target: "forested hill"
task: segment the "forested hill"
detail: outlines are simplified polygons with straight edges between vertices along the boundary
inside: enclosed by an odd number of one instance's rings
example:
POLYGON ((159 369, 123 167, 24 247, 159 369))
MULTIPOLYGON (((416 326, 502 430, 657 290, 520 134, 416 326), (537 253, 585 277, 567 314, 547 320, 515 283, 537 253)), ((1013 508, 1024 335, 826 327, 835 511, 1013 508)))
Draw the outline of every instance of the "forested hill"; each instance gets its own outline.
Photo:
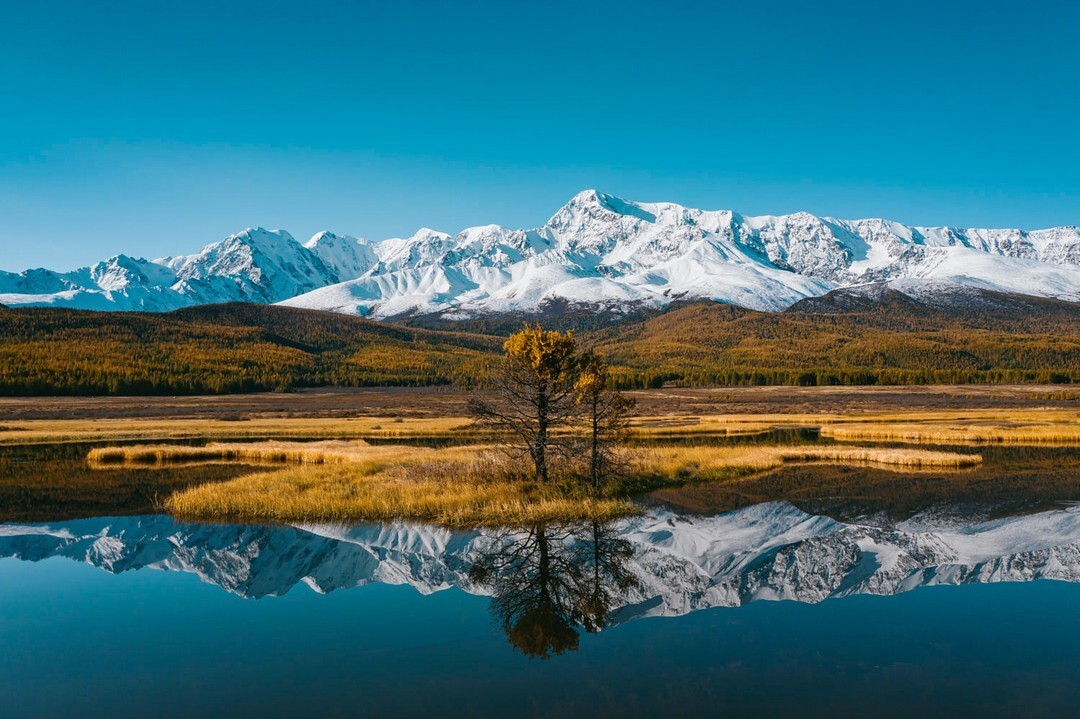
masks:
POLYGON ((673 381, 691 385, 820 384, 1055 383, 1080 382, 1080 304, 967 289, 957 295, 920 300, 889 290, 873 295, 843 290, 800 302, 783 313, 762 313, 719 304, 694 303, 639 322, 614 325, 592 334, 589 340, 619 368, 622 379, 636 385, 656 385, 673 381))
POLYGON ((502 342, 480 335, 429 331, 400 327, 332 313, 249 304, 223 304, 190 308, 166 314, 97 312, 47 308, 0 310, 0 394, 188 394, 278 391, 307 386, 339 386, 469 384, 486 375, 486 366, 502 342))
MULTIPOLYGON (((886 292, 876 296, 841 291, 803 302, 782 313, 763 313, 715 303, 691 303, 659 314, 598 323, 595 319, 579 323, 579 338, 609 358, 623 387, 647 387, 668 383, 694 385, 1033 382, 1080 382, 1080 304, 969 291, 966 300, 937 303, 886 292)), ((254 304, 222 304, 189 308, 165 314, 105 313, 59 309, 0 309, 0 394, 190 394, 285 390, 299 387, 452 384, 463 387, 483 385, 503 340, 487 332, 509 332, 528 317, 497 325, 465 324, 473 332, 427 330, 323 312, 254 304)))

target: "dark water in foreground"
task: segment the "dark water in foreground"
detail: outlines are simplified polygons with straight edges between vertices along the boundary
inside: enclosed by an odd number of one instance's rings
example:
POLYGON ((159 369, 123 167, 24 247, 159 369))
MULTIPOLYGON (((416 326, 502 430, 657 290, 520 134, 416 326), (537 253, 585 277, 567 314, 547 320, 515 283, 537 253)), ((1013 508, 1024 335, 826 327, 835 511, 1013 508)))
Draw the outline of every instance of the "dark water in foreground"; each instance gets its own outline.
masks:
POLYGON ((529 660, 513 649, 490 623, 484 600, 454 589, 425 597, 408 588, 381 585, 323 596, 304 590, 270 600, 244 601, 186 575, 145 572, 111 576, 56 559, 38 566, 7 560, 0 562, 0 631, 5 655, 0 683, 4 716, 214 716, 489 715, 858 716, 1069 716, 1074 709, 1078 664, 1080 586, 1057 582, 939 587, 893 597, 854 597, 813 604, 762 602, 741 608, 703 611, 677 619, 645 619, 584 638, 579 651, 547 661, 529 660))
POLYGON ((0 485, 0 716, 730 716, 1073 716, 1080 673, 1080 509, 1074 450, 987 449, 987 466, 961 477, 905 475, 874 470, 788 468, 754 486, 755 501, 683 493, 674 503, 653 502, 643 516, 612 524, 459 532, 413 524, 265 526, 182 523, 153 512, 154 487, 226 478, 238 468, 109 471, 64 492, 79 477, 82 448, 45 455, 7 453, 0 485))

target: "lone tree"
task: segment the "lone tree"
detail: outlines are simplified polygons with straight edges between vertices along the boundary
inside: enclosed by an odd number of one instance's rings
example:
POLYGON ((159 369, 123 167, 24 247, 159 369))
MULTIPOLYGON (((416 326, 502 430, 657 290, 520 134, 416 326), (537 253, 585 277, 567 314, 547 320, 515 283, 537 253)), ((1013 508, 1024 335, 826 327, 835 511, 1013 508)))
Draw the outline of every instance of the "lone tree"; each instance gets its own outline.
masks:
POLYGON ((632 399, 625 397, 612 386, 609 367, 599 356, 587 350, 580 355, 578 362, 579 372, 575 385, 575 398, 583 412, 588 449, 589 469, 589 481, 595 492, 601 490, 605 482, 617 469, 614 449, 619 438, 627 426, 628 415, 635 403, 632 399))
POLYGON ((472 399, 469 404, 471 412, 482 422, 498 430, 513 432, 534 464, 537 481, 547 482, 549 478, 549 452, 552 442, 552 430, 569 422, 576 410, 575 385, 579 375, 579 365, 573 333, 544 330, 541 326, 526 325, 524 329, 510 336, 504 344, 505 357, 494 377, 495 396, 492 400, 472 399))

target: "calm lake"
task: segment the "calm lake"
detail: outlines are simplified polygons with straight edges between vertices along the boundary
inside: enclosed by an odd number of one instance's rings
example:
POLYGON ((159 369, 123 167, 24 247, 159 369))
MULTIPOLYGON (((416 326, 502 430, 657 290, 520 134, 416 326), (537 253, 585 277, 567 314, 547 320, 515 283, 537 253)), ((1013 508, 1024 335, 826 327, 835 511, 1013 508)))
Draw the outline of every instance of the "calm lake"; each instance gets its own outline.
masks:
POLYGON ((85 475, 85 445, 4 449, 0 458, 0 716, 438 715, 626 716, 1072 716, 1080 673, 1080 486, 1076 449, 985 448, 986 466, 954 477, 855 468, 790 467, 762 479, 740 497, 703 487, 647 498, 643 515, 608 525, 548 526, 510 530, 456 531, 415 524, 271 526, 184 523, 154 512, 162 489, 233 476, 243 468, 221 466, 164 470, 113 470, 85 475))

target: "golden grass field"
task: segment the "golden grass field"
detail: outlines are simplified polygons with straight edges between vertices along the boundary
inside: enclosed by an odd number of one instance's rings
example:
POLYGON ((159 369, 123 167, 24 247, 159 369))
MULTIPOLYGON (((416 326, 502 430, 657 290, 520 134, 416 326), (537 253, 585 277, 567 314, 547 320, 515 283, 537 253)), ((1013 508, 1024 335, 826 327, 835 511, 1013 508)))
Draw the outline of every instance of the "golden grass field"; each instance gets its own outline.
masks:
POLYGON ((904 448, 847 447, 839 446, 773 446, 721 447, 653 446, 632 451, 632 467, 635 474, 670 480, 682 478, 696 480, 722 479, 777 467, 785 463, 800 462, 817 462, 843 464, 873 464, 904 469, 956 469, 981 463, 980 455, 904 448))
POLYGON ((197 419, 156 419, 32 420, 8 422, 0 426, 0 444, 87 442, 190 440, 202 439, 257 440, 280 439, 438 438, 476 432, 470 426, 473 420, 463 417, 428 418, 370 417, 348 418, 301 418, 280 417, 247 419, 237 421, 197 419))
MULTIPOLYGON (((174 466, 187 463, 217 463, 275 464, 282 463, 305 464, 352 464, 375 461, 390 448, 373 448, 362 440, 355 440, 351 442, 337 441, 294 443, 260 442, 256 443, 214 443, 204 446, 160 445, 147 445, 95 448, 88 452, 87 459, 92 467, 113 467, 117 465, 158 466, 174 466)), ((400 448, 394 447, 392 455, 400 454, 400 448)))
MULTIPOLYGON (((89 458, 93 466, 108 467, 126 463, 163 466, 192 461, 286 464, 284 468, 258 471, 228 481, 203 485, 179 492, 166 501, 167 510, 186 519, 299 522, 410 519, 450 525, 494 525, 590 519, 603 520, 635 513, 636 507, 627 497, 627 486, 616 486, 594 497, 565 480, 543 485, 530 480, 521 463, 494 445, 468 445, 444 448, 385 445, 372 446, 359 442, 288 443, 269 442, 244 444, 213 444, 205 447, 135 446, 95 449, 89 458)), ((691 481, 728 480, 771 469, 789 462, 867 463, 907 470, 940 469, 954 470, 980 463, 979 455, 904 448, 844 447, 780 447, 651 446, 626 450, 627 475, 636 487, 649 489, 691 481)))
MULTIPOLYGON (((374 447, 355 444, 347 448, 328 448, 327 462, 319 462, 317 449, 269 445, 247 449, 247 457, 276 458, 285 457, 303 464, 270 471, 261 471, 230 481, 205 485, 173 495, 165 504, 169 512, 184 518, 204 520, 237 519, 252 521, 346 521, 408 519, 451 525, 498 525, 561 520, 608 519, 633 513, 633 506, 626 498, 607 497, 596 498, 567 492, 564 484, 539 485, 520 472, 521 465, 491 445, 473 445, 437 449, 423 447, 386 445, 374 447), (340 461, 347 453, 349 461, 340 461)), ((139 458, 138 448, 121 448, 133 451, 130 456, 139 458)), ((218 447, 222 456, 233 450, 218 447)))
POLYGON ((820 429, 823 436, 844 440, 880 439, 890 441, 902 441, 908 438, 921 442, 998 442, 1007 441, 1019 443, 1080 442, 1080 411, 1055 408, 1026 408, 1022 409, 927 410, 902 412, 759 414, 711 415, 692 417, 674 415, 634 418, 630 432, 637 437, 674 437, 752 434, 775 429, 806 427, 820 429))
POLYGON ((142 445, 99 448, 89 454, 90 465, 105 470, 127 467, 176 467, 184 463, 256 465, 242 475, 180 490, 167 499, 166 509, 187 519, 268 521, 348 521, 402 518, 454 525, 513 524, 551 520, 606 519, 635 512, 628 495, 693 482, 732 482, 767 472, 786 463, 866 464, 896 472, 955 471, 979 463, 979 454, 889 446, 880 443, 962 444, 1001 443, 1036 445, 1080 443, 1080 410, 1061 406, 891 409, 806 412, 689 413, 672 404, 671 410, 634 417, 628 432, 624 480, 599 496, 591 496, 569 479, 542 486, 530 481, 520 460, 512 461, 495 447, 500 437, 480 430, 467 416, 438 416, 436 402, 432 400, 432 414, 418 415, 290 417, 272 416, 179 418, 175 417, 48 419, 11 419, 0 422, 0 446, 16 444, 138 442, 142 445), (792 428, 816 428, 839 444, 795 446, 708 446, 707 437, 745 435, 792 428), (384 444, 390 440, 447 439, 462 443, 442 449, 384 444), (207 441, 205 447, 163 444, 175 440, 207 441), (700 438, 696 447, 684 443, 700 438))
POLYGON ((944 444, 966 443, 1052 444, 1069 443, 1080 443, 1080 424, 1042 423, 1025 424, 1007 421, 995 422, 979 422, 946 423, 936 422, 912 423, 898 423, 874 425, 862 424, 845 424, 821 427, 822 436, 844 441, 908 442, 944 444))
MULTIPOLYGON (((1080 410, 1053 408, 1025 408, 1019 409, 926 410, 901 412, 829 413, 777 413, 686 416, 676 413, 635 417, 629 429, 630 439, 673 438, 751 434, 777 429, 800 427, 821 428, 823 435, 838 439, 934 442, 1010 442, 1021 443, 1080 442, 1080 410)), ((273 417, 237 420, 153 418, 139 419, 59 419, 7 421, 0 426, 0 445, 37 443, 188 440, 353 439, 426 439, 455 438, 474 441, 494 438, 478 428, 469 417, 378 417, 326 418, 273 417)))

